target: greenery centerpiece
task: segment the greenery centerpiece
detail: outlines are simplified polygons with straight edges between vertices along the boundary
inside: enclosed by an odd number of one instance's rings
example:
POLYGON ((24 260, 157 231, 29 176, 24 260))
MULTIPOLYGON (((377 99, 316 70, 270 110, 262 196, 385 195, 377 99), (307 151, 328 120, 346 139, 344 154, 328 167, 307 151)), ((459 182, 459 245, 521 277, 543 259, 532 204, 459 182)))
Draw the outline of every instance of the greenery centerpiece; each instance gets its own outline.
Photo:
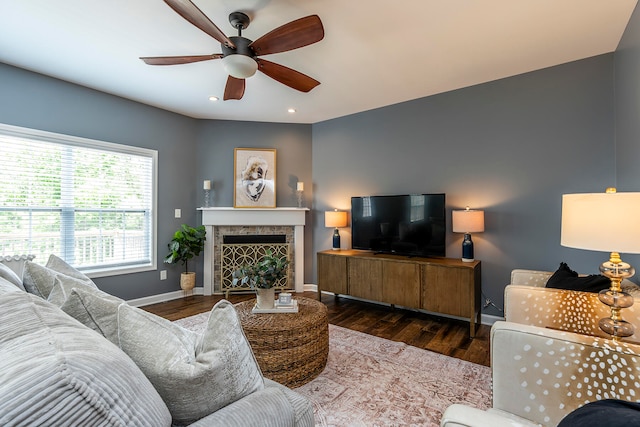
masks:
POLYGON ((197 256, 202 252, 206 238, 206 231, 204 226, 192 227, 183 223, 180 228, 174 233, 172 240, 168 243, 169 252, 163 261, 168 264, 179 263, 184 265, 185 270, 181 275, 180 285, 183 290, 192 290, 195 286, 195 272, 189 272, 188 267, 188 261, 197 256))
POLYGON ((275 297, 275 287, 282 278, 287 277, 289 262, 286 256, 277 256, 271 250, 267 250, 265 255, 253 265, 244 265, 232 273, 232 286, 248 286, 256 291, 257 295, 259 308, 273 308, 275 297))

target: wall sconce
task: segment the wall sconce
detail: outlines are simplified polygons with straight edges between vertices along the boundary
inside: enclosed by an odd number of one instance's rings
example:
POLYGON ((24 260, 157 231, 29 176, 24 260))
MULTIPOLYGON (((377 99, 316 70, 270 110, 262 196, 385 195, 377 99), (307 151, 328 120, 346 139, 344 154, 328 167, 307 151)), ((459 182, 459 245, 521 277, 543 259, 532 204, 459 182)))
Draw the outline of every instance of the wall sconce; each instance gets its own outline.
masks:
POLYGON ((610 252, 610 259, 602 264, 599 268, 602 274, 611 280, 610 288, 599 293, 600 301, 610 307, 611 317, 599 320, 599 327, 616 341, 621 337, 627 337, 634 334, 634 328, 632 324, 622 319, 620 313, 621 309, 629 307, 634 303, 633 297, 621 290, 620 284, 623 279, 633 276, 635 271, 631 265, 621 260, 619 252, 636 254, 640 253, 640 221, 637 214, 640 209, 640 193, 617 193, 615 188, 608 188, 605 193, 569 194, 562 195, 561 246, 588 250, 610 252))
POLYGON ((335 228, 333 236, 333 250, 340 250, 341 243, 340 242, 340 237, 338 227, 347 227, 347 212, 335 210, 333 211, 325 211, 325 227, 330 228, 335 228))
POLYGON ((452 213, 452 224, 453 232, 460 233, 464 233, 464 237, 462 245, 462 262, 474 262, 474 251, 470 233, 479 232, 484 232, 484 211, 480 210, 472 210, 467 206, 465 210, 454 210, 452 213))

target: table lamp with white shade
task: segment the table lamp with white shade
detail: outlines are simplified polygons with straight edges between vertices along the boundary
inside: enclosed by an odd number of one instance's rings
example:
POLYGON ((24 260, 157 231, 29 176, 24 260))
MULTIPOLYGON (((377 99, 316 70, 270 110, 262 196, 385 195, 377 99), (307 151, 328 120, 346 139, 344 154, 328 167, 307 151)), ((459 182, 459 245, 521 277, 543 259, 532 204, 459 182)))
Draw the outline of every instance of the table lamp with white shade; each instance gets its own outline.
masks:
POLYGON ((484 211, 480 210, 471 210, 468 206, 463 210, 454 210, 452 213, 452 231, 456 233, 464 233, 464 236, 462 246, 462 262, 474 262, 474 252, 473 243, 471 239, 471 233, 484 232, 484 211))
POLYGON ((328 228, 334 228, 333 241, 333 250, 340 250, 341 243, 340 242, 340 237, 338 228, 347 226, 347 212, 343 211, 339 211, 336 209, 333 211, 325 211, 325 226, 328 228))
POLYGON ((634 275, 635 271, 631 265, 621 260, 620 253, 640 254, 640 192, 616 192, 616 188, 608 188, 605 193, 564 194, 562 198, 561 246, 597 251, 610 252, 610 259, 599 266, 601 273, 611 280, 610 288, 599 293, 599 300, 611 308, 611 317, 599 320, 599 327, 615 340, 634 335, 634 326, 621 318, 621 309, 630 307, 634 301, 632 296, 621 290, 621 281, 634 275))

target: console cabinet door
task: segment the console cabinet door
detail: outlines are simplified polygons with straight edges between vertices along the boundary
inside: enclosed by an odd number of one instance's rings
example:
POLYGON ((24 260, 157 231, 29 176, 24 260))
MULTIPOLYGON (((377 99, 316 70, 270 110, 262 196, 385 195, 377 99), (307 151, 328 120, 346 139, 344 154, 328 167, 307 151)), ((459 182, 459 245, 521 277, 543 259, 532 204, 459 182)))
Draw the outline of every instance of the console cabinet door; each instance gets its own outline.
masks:
POLYGON ((341 256, 335 256, 319 253, 317 254, 318 274, 318 283, 319 291, 328 291, 337 294, 348 294, 347 273, 347 257, 341 256))
POLYGON ((349 294, 353 296, 369 300, 378 301, 383 301, 382 288, 382 261, 375 259, 351 257, 348 262, 349 286, 349 294))
POLYGON ((474 308, 473 303, 476 297, 474 294, 474 270, 471 268, 459 268, 429 264, 424 266, 422 308, 429 311, 464 317, 473 317, 474 308))
POLYGON ((420 303, 420 265, 416 263, 389 261, 383 261, 383 296, 382 301, 392 304, 412 308, 421 308, 420 303))

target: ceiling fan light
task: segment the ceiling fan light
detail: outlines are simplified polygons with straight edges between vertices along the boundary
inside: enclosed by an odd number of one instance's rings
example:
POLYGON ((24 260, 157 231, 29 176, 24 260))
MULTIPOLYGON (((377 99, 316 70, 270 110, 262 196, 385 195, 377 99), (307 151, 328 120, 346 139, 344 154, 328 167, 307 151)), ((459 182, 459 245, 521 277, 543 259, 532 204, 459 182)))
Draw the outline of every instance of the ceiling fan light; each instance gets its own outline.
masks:
POLYGON ((233 54, 225 56, 222 60, 224 67, 228 74, 239 79, 245 79, 254 75, 258 68, 257 62, 252 58, 248 56, 240 54, 233 54))

